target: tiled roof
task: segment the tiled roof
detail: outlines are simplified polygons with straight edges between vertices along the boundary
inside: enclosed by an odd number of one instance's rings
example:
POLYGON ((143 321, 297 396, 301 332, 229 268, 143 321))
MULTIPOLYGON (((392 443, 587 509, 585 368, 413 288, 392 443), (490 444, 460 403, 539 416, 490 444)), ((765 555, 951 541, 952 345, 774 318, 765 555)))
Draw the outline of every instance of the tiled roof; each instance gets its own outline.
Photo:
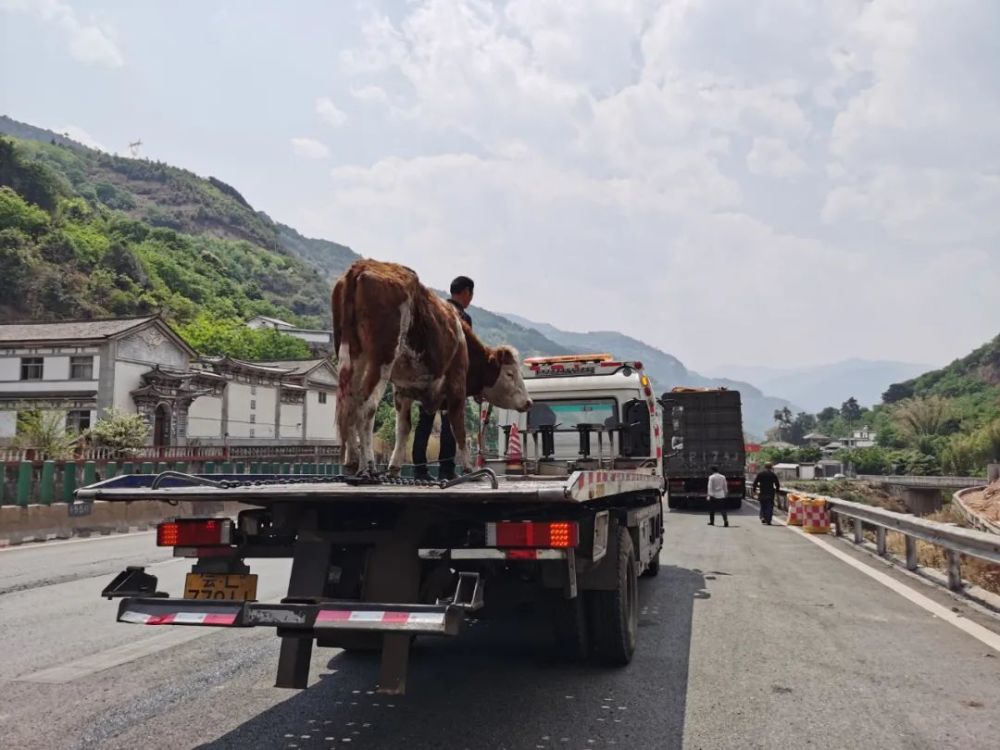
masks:
POLYGON ((292 371, 292 374, 302 374, 310 371, 328 360, 321 358, 308 360, 293 360, 265 362, 253 362, 257 365, 272 367, 276 367, 292 371))
POLYGON ((0 342, 90 340, 107 338, 127 331, 153 320, 155 315, 139 318, 107 320, 71 321, 44 323, 20 323, 0 324, 0 342))

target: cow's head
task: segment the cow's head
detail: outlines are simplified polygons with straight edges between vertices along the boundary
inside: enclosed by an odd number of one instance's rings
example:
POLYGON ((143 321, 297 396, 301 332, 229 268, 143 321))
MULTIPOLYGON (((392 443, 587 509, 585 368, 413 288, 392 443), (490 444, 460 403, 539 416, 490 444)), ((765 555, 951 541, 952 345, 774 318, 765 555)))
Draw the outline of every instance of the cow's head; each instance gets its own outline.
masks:
POLYGON ((491 376, 496 373, 495 381, 485 383, 482 394, 486 400, 498 407, 523 412, 528 410, 532 404, 520 368, 518 351, 508 346, 501 346, 490 352, 490 363, 489 372, 491 376))

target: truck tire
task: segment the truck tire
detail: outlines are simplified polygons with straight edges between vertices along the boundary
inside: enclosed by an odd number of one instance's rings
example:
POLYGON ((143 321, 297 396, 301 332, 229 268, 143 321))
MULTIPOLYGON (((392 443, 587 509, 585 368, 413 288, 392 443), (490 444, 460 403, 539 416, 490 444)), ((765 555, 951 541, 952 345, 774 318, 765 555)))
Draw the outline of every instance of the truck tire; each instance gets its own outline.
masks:
POLYGON ((685 507, 685 502, 680 498, 675 498, 668 495, 668 508, 673 509, 681 509, 685 507))
POLYGON ((584 603, 584 592, 580 592, 572 599, 565 599, 560 592, 553 592, 554 597, 550 602, 550 613, 556 652, 566 661, 577 662, 586 660, 590 653, 590 636, 587 620, 587 612, 584 603))
POLYGON ((742 505, 742 499, 732 499, 727 502, 728 510, 737 510, 741 509, 742 505))
POLYGON ((618 540, 618 553, 616 559, 606 561, 615 565, 618 584, 615 591, 590 591, 587 596, 590 617, 591 639, 595 655, 600 662, 613 666, 624 666, 630 662, 635 649, 638 618, 638 597, 637 570, 631 535, 625 527, 619 527, 617 532, 618 540))
POLYGON ((652 578, 657 576, 660 570, 660 562, 659 555, 662 550, 662 545, 641 575, 645 578, 652 578))

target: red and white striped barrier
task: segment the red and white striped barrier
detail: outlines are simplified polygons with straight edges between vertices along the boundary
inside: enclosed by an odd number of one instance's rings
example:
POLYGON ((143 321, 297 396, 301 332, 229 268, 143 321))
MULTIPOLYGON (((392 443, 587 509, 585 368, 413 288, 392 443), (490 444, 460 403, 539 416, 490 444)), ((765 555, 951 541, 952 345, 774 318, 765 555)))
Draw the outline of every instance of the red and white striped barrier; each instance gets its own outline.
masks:
POLYGON ((803 518, 803 510, 802 503, 803 497, 794 493, 787 494, 787 503, 788 507, 787 514, 787 525, 792 526, 802 526, 803 518))
POLYGON ((825 498, 801 497, 800 505, 802 510, 802 530, 807 533, 816 534, 825 534, 830 532, 830 516, 825 498))
POLYGON ((332 610, 322 609, 316 614, 315 628, 356 628, 360 625, 368 629, 379 629, 392 630, 410 627, 421 628, 438 626, 445 627, 445 612, 414 612, 386 610, 350 610, 344 609, 332 610))
POLYGON ((234 625, 237 615, 233 613, 215 613, 179 612, 157 615, 133 611, 125 611, 119 616, 119 621, 138 624, 153 625, 201 625, 230 626, 234 625))

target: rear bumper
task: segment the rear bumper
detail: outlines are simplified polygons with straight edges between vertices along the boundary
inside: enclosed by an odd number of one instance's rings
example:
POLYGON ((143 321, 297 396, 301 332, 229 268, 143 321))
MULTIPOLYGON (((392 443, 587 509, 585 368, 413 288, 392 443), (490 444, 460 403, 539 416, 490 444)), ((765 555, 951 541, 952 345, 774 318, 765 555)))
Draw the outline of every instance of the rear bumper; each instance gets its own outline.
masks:
POLYGON ((390 632, 450 636, 458 633, 464 614, 461 607, 449 605, 387 604, 354 602, 288 603, 273 604, 161 598, 126 598, 120 602, 117 621, 127 623, 153 625, 194 625, 220 627, 274 627, 304 635, 317 635, 331 631, 390 632))

